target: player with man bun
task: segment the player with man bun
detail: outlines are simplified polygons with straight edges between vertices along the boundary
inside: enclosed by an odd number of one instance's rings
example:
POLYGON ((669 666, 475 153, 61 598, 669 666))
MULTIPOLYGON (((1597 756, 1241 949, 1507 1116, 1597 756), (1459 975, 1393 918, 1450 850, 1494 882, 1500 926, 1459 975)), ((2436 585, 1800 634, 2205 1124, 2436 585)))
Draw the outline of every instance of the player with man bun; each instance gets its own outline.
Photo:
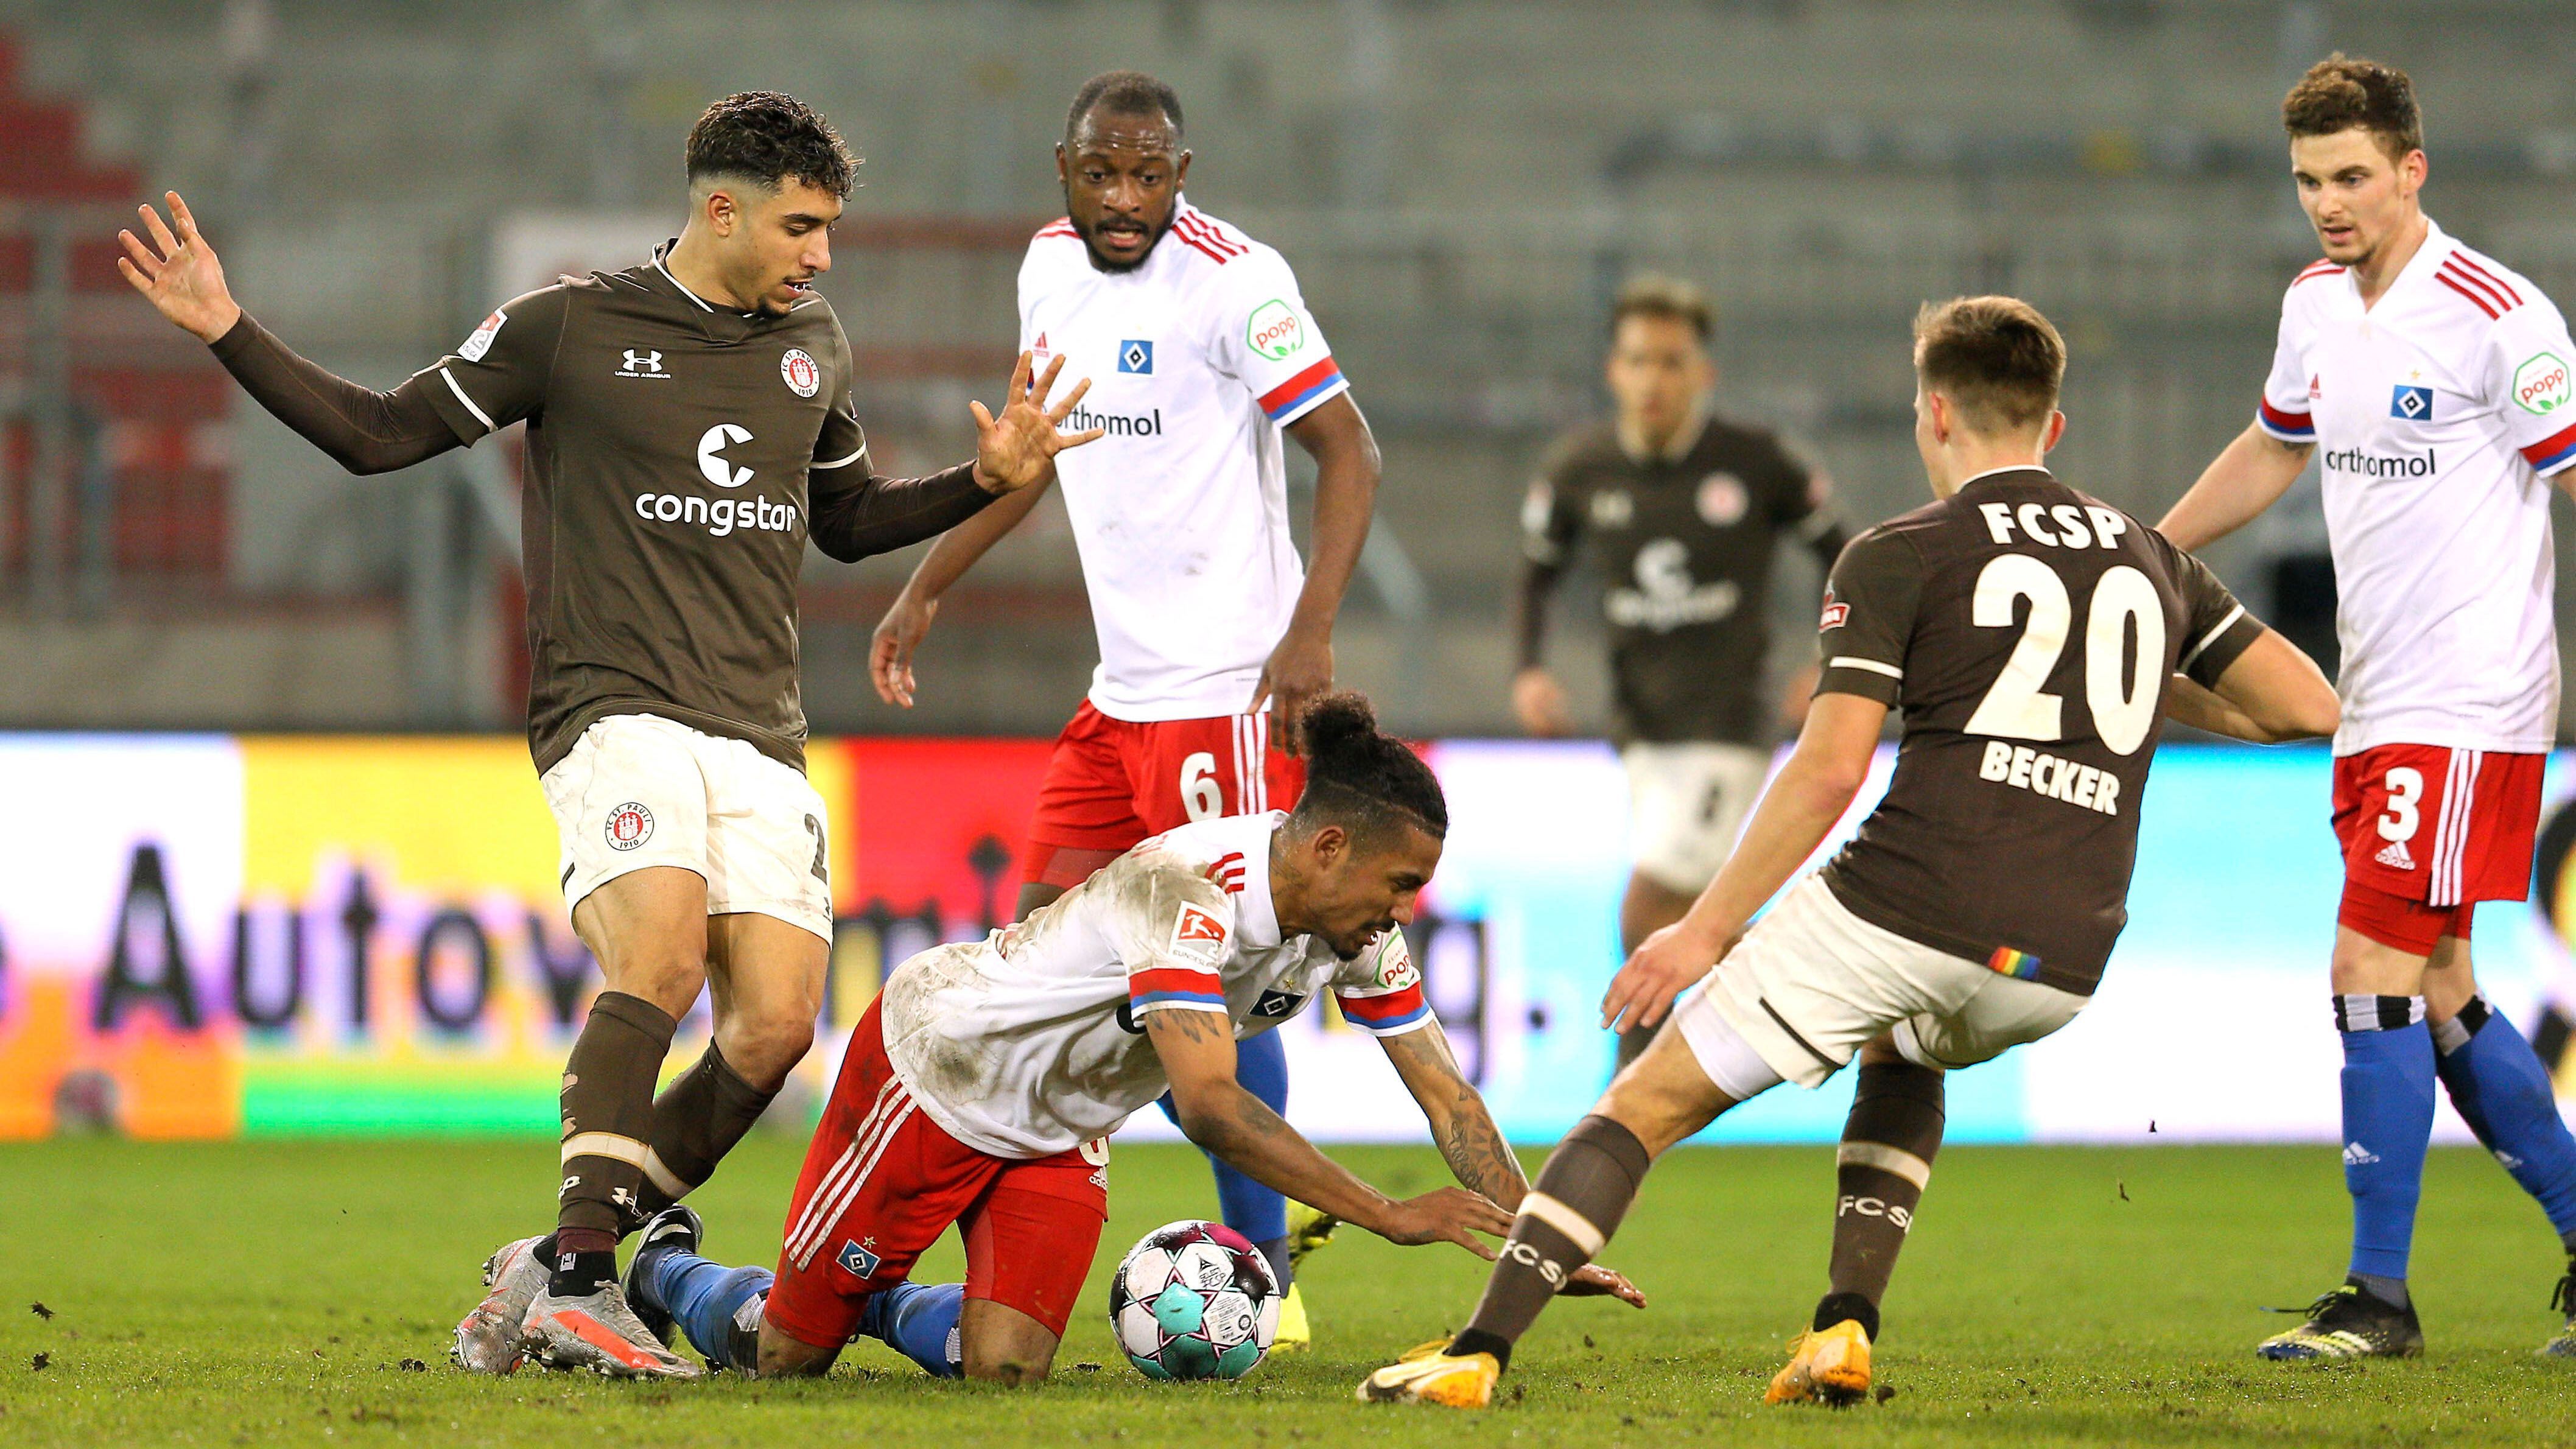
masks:
MULTIPOLYGON (((1100 661, 1088 694, 1058 738, 1030 825, 1017 913, 1025 917, 1143 839, 1187 822, 1294 806, 1301 777, 1295 726, 1306 704, 1333 685, 1333 624, 1367 536, 1380 469, 1377 446, 1287 261, 1276 251, 1186 201, 1182 106, 1171 86, 1135 71, 1096 75, 1076 92, 1055 161, 1068 212, 1033 237, 1018 278, 1021 345, 1038 358, 1070 359, 1099 385, 1074 424, 1106 430, 1102 443, 1062 459, 1057 468, 1099 639, 1100 661), (1309 559, 1301 564, 1288 522, 1284 440, 1294 440, 1317 464, 1309 559)), ((948 587, 1037 504, 1043 483, 932 547, 876 630, 871 663, 880 697, 908 708, 914 699, 911 661, 948 587)), ((1260 1248, 1285 1286, 1278 1342, 1294 1347, 1309 1337, 1294 1258, 1330 1230, 1309 1225, 1294 1238, 1284 1199, 1219 1162, 1214 1166, 1223 1220, 1260 1248)), ((1264 1034, 1242 1044, 1239 1080, 1275 1110, 1286 1111, 1289 1074, 1280 1040, 1264 1034)))
POLYGON ((2489 1009, 2474 978, 2469 940, 2477 902, 2527 897, 2546 754, 2555 740, 2560 707, 2548 493, 2576 479, 2576 352, 2559 311, 2531 280, 2449 236, 2422 211, 2427 170, 2419 106, 2402 70, 2338 55, 2311 68, 2282 104, 2296 191, 2326 255, 2295 276, 2283 299, 2276 356, 2255 417, 2159 525, 2179 546, 2197 549, 2245 524, 2278 499, 2322 447, 2324 505, 2337 582, 2342 725, 2336 734, 2332 809, 2346 874, 2330 968, 2333 1016, 2342 1038, 2343 1163, 2354 1216, 2348 1279, 2313 1304, 2306 1322, 2259 1345, 2267 1359, 2334 1359, 2418 1353, 2423 1336, 2405 1280, 2438 1079, 2475 1135, 2540 1203, 2571 1257, 2552 1304, 2570 1318, 2542 1353, 2576 1358, 2576 1144, 2560 1117, 2548 1073, 2509 1020, 2489 1009))
MULTIPOLYGON (((1168 1091, 1190 1140, 1253 1179, 1401 1244, 1451 1241, 1485 1253, 1475 1234, 1503 1232, 1528 1188, 1520 1167, 1432 1015, 1401 931, 1439 860, 1448 812, 1436 777, 1405 743, 1378 731, 1366 700, 1347 693, 1316 701, 1300 718, 1309 776, 1298 808, 1189 823, 1140 843, 1048 905, 983 940, 939 946, 902 964, 857 1025, 795 1190, 778 1270, 729 1269, 698 1256, 696 1215, 677 1206, 647 1225, 626 1282, 640 1311, 673 1319, 713 1365, 766 1376, 822 1374, 854 1332, 882 1338, 936 1374, 1030 1383, 1045 1377, 1090 1265, 1107 1208, 1108 1133, 1168 1091), (1269 1031, 1330 989, 1347 1020, 1383 1046, 1462 1186, 1395 1201, 1327 1158, 1236 1079, 1238 1043, 1269 1031), (910 1284, 914 1259, 954 1222, 967 1248, 965 1284, 910 1284)), ((1595 1268, 1568 1289, 1644 1301, 1619 1275, 1595 1268)))

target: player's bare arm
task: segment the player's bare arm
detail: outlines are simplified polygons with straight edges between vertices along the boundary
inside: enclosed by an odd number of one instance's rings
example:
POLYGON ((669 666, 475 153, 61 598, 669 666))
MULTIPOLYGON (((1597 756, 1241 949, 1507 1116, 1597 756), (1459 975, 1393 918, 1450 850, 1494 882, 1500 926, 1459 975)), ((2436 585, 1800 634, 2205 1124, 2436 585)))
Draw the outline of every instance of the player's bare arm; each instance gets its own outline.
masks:
POLYGON ((2168 717, 2200 729, 2259 744, 2273 744, 2332 735, 2340 725, 2339 702, 2334 689, 2315 662, 2277 631, 2266 630, 2220 675, 2213 691, 2177 673, 2169 682, 2165 711, 2168 717))
MULTIPOLYGON (((1421 1109, 1444 1158, 1461 1184, 1499 1205, 1516 1210, 1530 1188, 1526 1175, 1475 1086, 1465 1078, 1439 1024, 1433 1019, 1416 1030, 1378 1039, 1383 1050, 1421 1109)), ((1620 1274, 1596 1264, 1572 1274, 1562 1292, 1570 1296, 1613 1296, 1643 1309, 1645 1296, 1620 1274)))
POLYGON ((1033 511, 1055 477, 1053 470, 1024 487, 1006 494, 965 523, 943 534, 921 561, 871 636, 870 676, 882 701, 906 708, 914 707, 916 684, 912 668, 912 657, 934 621, 943 594, 997 543, 1033 511))
POLYGON ((1866 780, 1888 708, 1875 700, 1838 692, 1819 695, 1810 707, 1796 747, 1759 802, 1735 851, 1682 920, 1651 935, 1615 976, 1602 1005, 1603 1026, 1653 1025, 1666 1015, 1675 996, 1703 977, 1741 935, 1750 921, 1821 844, 1866 780))
POLYGON ((1346 393, 1324 403, 1285 429, 1318 464, 1314 525, 1305 582, 1288 629, 1268 659, 1246 709, 1270 708, 1274 733, 1290 753, 1303 753, 1295 724, 1308 704, 1331 689, 1334 673, 1331 631, 1366 539, 1381 471, 1380 453, 1364 416, 1346 393))
POLYGON ((2177 546, 2192 552, 2230 534, 2269 508, 2299 477, 2314 450, 2313 445, 2286 443, 2264 431, 2259 424, 2251 424, 2219 454, 2158 525, 2158 530, 2177 546))
POLYGON ((1281 1193, 1403 1245, 1450 1241, 1490 1259, 1494 1251, 1475 1234, 1504 1235, 1510 1231, 1511 1215, 1487 1198, 1462 1188, 1443 1188, 1402 1202, 1388 1197, 1321 1153, 1278 1114, 1235 1081, 1236 1048, 1230 1020, 1221 1012, 1168 1008, 1145 1015, 1146 1032, 1165 1070, 1182 1130, 1193 1142, 1281 1193))

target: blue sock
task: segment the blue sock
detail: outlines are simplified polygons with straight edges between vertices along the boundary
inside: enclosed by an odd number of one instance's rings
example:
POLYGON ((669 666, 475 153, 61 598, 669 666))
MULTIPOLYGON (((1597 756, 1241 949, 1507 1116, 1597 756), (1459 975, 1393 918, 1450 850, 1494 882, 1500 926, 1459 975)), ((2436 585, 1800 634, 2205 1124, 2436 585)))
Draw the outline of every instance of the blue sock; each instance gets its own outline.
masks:
POLYGON ((2420 997, 2361 995, 2334 997, 2346 1060, 2341 1079, 2345 1171, 2354 1211, 2352 1274, 2398 1281, 2405 1280, 2434 1107, 2435 1056, 2420 997))
POLYGON ((742 1370, 735 1360, 737 1318, 746 1304, 767 1292, 775 1275, 768 1269, 753 1267, 730 1268, 684 1250, 670 1248, 651 1253, 643 1271, 635 1276, 639 1295, 645 1303, 670 1314, 712 1367, 742 1370))
POLYGON ((964 1298, 964 1284, 929 1285, 900 1282, 870 1295, 862 1313, 858 1331, 896 1349, 935 1377, 954 1378, 963 1374, 958 1329, 964 1298))
POLYGON ((2509 1020, 2493 1013, 2481 997, 2473 997, 2457 1018, 2433 1030, 2439 1054, 2437 1069, 2455 1107, 2477 1138, 2542 1206, 2554 1230, 2576 1251, 2576 1143, 2558 1112, 2552 1080, 2529 1045, 2509 1020))
MULTIPOLYGON (((1222 1222, 1248 1239, 1269 1261, 1283 1293, 1294 1283, 1287 1250, 1286 1200, 1283 1195, 1210 1155, 1222 1222)), ((1287 1055, 1276 1031, 1267 1031, 1237 1043, 1236 1082, 1275 1111, 1284 1114, 1288 1100, 1287 1055)), ((1168 1118, 1178 1119, 1168 1092, 1159 1103, 1168 1118)))

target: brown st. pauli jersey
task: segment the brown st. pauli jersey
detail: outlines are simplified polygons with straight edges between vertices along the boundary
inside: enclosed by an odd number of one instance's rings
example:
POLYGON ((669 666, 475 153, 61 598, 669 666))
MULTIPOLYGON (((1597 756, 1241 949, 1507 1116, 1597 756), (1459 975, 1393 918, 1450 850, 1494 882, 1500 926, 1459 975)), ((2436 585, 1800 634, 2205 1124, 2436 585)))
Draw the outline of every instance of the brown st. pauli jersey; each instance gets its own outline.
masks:
POLYGON ((810 298, 782 315, 748 315, 708 304, 674 280, 657 260, 640 267, 565 280, 502 305, 453 353, 423 373, 427 397, 460 439, 470 442, 520 419, 527 422, 523 507, 532 750, 541 773, 560 760, 592 722, 615 713, 650 713, 752 745, 800 770, 807 727, 800 700, 797 583, 809 534, 873 482, 865 439, 852 410, 848 343, 827 302, 810 298))
POLYGON ((2126 513, 2067 487, 2044 470, 2026 467, 1981 475, 1950 497, 1872 528, 1853 540, 1833 570, 1822 621, 1820 692, 1859 694, 1903 711, 1903 741, 1887 795, 1823 872, 1828 886, 1853 914, 1913 941, 1985 963, 2002 973, 2089 995, 2125 922, 2139 816, 2172 673, 2211 685, 2263 630, 2205 566, 2126 513))
POLYGON ((1586 536, 1604 577, 1602 605, 1609 628, 1615 728, 1620 739, 1660 743, 1712 740, 1767 746, 1774 732, 1761 685, 1769 638, 1768 596, 1776 546, 1784 537, 1840 539, 1822 476, 1767 429, 1711 417, 1686 449, 1665 459, 1630 455, 1607 424, 1583 429, 1554 448, 1523 505, 1524 554, 1541 566, 1562 566, 1586 536))

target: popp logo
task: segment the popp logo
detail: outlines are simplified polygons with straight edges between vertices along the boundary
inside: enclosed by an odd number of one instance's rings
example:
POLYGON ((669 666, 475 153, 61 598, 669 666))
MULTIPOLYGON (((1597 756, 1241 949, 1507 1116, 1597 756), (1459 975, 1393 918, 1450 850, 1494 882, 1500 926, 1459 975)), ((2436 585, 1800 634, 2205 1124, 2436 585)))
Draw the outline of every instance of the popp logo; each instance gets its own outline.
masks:
POLYGON ((2576 379, 2572 379, 2568 364, 2553 354, 2543 353, 2529 359, 2517 369, 2512 384, 2514 401, 2525 410, 2537 414, 2546 415, 2567 404, 2576 394, 2576 379))
POLYGON ((713 485, 724 488, 738 488, 750 482, 754 474, 749 466, 735 467, 721 455, 723 449, 732 445, 752 441, 753 435, 747 429, 732 423, 720 423, 706 430, 699 441, 695 455, 702 474, 713 485))
POLYGON ((1247 343, 1255 353, 1269 360, 1282 360, 1301 350, 1305 341, 1302 322, 1297 312, 1283 300, 1275 299, 1261 305, 1250 314, 1247 325, 1247 343))

